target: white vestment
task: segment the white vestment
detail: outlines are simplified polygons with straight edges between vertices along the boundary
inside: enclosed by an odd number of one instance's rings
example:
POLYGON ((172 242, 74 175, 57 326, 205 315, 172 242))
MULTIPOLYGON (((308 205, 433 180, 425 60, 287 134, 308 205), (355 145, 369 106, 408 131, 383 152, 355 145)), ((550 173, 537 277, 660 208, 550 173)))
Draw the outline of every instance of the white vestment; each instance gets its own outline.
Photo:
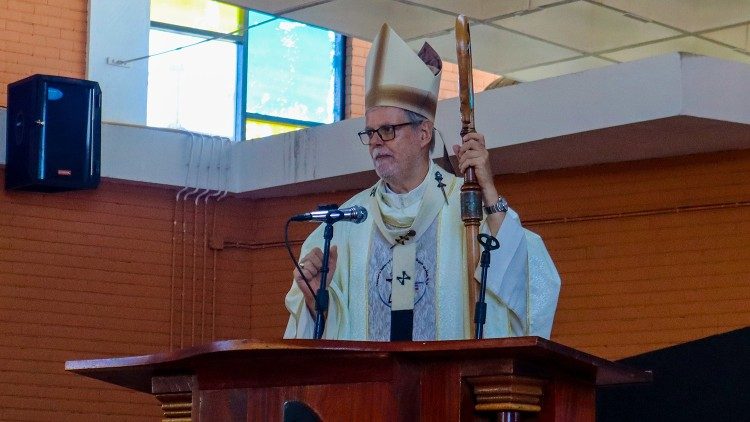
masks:
MULTIPOLYGON (((434 329, 425 330, 424 325, 415 330, 415 340, 432 338, 419 338, 418 331, 437 340, 473 338, 474 324, 469 318, 468 289, 466 270, 465 230, 460 214, 460 180, 433 164, 420 188, 416 204, 405 204, 405 213, 411 209, 416 218, 411 227, 420 228, 416 234, 418 248, 415 266, 427 275, 417 279, 417 292, 415 296, 414 324, 420 326, 419 319, 425 316, 434 329), (431 290, 426 294, 418 290, 427 284, 431 290), (416 302, 421 299, 429 302, 429 308, 416 302), (425 249, 433 256, 425 257, 425 249)), ((549 338, 560 288, 560 278, 541 238, 522 227, 518 215, 509 208, 497 235, 501 248, 491 252, 491 262, 487 277, 487 318, 483 337, 536 336, 549 338)), ((378 304, 391 301, 388 295, 375 293, 383 279, 393 280, 393 276, 378 274, 391 268, 375 262, 393 243, 394 234, 382 233, 394 227, 389 224, 390 219, 380 213, 388 190, 382 180, 375 186, 354 196, 341 207, 360 205, 367 209, 369 217, 364 223, 339 222, 334 227, 333 245, 338 247, 337 266, 329 286, 330 302, 323 339, 388 340, 382 337, 383 328, 371 327, 378 304)), ((285 302, 290 315, 284 338, 313 338, 314 320, 306 306, 302 292, 293 281, 285 302)), ((304 241, 300 257, 316 247, 323 248, 323 224, 304 241)), ((479 282, 481 269, 478 265, 473 282, 479 282)), ((490 234, 484 221, 479 231, 490 234)), ((376 318, 389 318, 387 314, 378 314, 376 318)))

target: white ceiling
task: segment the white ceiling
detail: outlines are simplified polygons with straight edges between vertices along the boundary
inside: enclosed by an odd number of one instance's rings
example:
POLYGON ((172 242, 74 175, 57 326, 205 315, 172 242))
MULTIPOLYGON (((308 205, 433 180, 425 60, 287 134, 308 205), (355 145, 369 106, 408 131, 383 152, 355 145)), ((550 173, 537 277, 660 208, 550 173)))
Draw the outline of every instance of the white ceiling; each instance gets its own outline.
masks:
POLYGON ((331 29, 349 36, 371 41, 383 22, 387 22, 417 50, 427 40, 447 61, 455 62, 455 16, 461 12, 470 18, 474 66, 482 70, 526 81, 541 79, 638 59, 674 51, 681 51, 750 63, 750 0, 423 0, 222 0, 238 5, 331 29))

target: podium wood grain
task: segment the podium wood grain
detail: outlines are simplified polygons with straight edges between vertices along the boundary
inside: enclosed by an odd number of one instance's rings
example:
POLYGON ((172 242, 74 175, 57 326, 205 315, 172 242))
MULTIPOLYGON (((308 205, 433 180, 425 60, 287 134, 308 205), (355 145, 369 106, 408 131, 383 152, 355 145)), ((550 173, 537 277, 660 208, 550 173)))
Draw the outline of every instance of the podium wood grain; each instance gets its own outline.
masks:
POLYGON ((498 410, 520 411, 522 421, 560 421, 595 422, 595 386, 650 381, 650 373, 633 370, 538 337, 520 337, 506 339, 427 342, 371 342, 294 340, 274 342, 243 340, 220 341, 196 347, 151 355, 66 362, 66 370, 157 396, 164 410, 164 421, 282 421, 284 402, 297 401, 307 404, 324 422, 351 421, 497 421, 498 410))

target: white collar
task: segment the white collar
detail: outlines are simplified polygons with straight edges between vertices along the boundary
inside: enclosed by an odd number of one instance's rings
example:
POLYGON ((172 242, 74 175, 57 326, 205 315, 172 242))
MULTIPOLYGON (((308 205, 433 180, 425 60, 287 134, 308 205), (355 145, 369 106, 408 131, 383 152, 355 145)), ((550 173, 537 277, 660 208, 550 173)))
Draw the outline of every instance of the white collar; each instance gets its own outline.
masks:
POLYGON ((398 209, 404 209, 419 203, 424 195, 428 185, 427 182, 432 171, 433 164, 431 163, 423 181, 415 188, 408 192, 400 194, 394 192, 388 187, 387 183, 384 183, 384 189, 382 195, 383 201, 389 206, 398 209))

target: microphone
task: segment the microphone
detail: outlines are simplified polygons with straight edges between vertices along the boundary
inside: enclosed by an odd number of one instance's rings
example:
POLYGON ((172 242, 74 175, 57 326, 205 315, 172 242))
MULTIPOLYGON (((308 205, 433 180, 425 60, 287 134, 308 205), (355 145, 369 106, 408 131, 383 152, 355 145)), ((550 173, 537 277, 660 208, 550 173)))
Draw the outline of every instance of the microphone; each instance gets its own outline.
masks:
POLYGON ((291 221, 307 221, 333 223, 344 220, 345 221, 350 221, 357 224, 364 222, 368 215, 367 211, 363 206, 355 205, 349 208, 333 209, 326 209, 314 211, 296 215, 291 218, 291 221))

